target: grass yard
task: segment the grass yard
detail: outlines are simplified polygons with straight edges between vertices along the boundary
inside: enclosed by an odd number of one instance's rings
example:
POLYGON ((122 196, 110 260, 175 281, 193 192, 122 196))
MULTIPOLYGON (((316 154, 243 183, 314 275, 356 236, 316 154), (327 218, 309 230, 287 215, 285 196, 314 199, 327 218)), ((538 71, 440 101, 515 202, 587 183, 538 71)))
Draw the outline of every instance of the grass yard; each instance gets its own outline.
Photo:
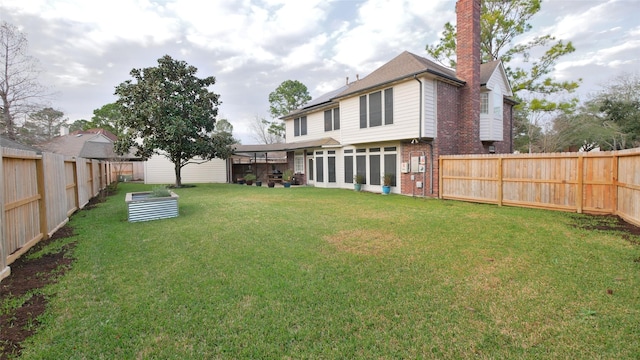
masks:
POLYGON ((152 186, 121 183, 119 193, 92 210, 79 212, 70 222, 77 235, 63 240, 76 243, 73 266, 57 283, 44 289, 50 301, 37 333, 24 344, 23 359, 156 359, 270 358, 301 359, 334 358, 567 358, 635 359, 640 357, 640 240, 636 235, 589 229, 611 220, 575 214, 398 196, 301 187, 288 189, 220 184, 175 190, 180 196, 180 217, 143 223, 127 223, 125 192, 147 190, 152 186))

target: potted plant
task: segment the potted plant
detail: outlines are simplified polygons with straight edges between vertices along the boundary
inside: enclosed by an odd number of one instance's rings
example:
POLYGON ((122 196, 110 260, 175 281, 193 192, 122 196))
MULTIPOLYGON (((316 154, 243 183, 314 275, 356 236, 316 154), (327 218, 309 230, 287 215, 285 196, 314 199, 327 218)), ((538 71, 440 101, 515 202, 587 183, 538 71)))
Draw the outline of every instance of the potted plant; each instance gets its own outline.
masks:
POLYGON ((385 194, 385 195, 390 193, 390 188, 392 184, 394 176, 393 174, 389 173, 385 173, 382 178, 383 180, 382 193, 385 194))
POLYGON ((293 175, 293 171, 290 169, 288 169, 283 172, 283 178, 282 176, 283 182, 283 184, 285 188, 289 188, 291 184, 291 182, 293 175))
POLYGON ((249 186, 253 184, 254 180, 256 180, 256 176, 253 174, 251 173, 244 175, 244 179, 247 185, 249 185, 249 186))
POLYGON ((275 182, 273 181, 268 181, 268 187, 271 188, 275 187, 275 182))
POLYGON ((354 190, 357 191, 361 191, 362 184, 364 183, 365 179, 364 175, 362 174, 356 174, 354 177, 354 190))

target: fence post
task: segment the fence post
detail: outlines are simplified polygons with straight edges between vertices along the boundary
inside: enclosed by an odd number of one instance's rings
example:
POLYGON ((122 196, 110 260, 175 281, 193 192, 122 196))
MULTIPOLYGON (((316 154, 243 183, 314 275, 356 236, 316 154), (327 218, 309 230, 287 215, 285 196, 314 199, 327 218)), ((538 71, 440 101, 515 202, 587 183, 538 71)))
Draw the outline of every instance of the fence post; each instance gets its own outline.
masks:
MULTIPOLYGON (((9 276, 10 272, 10 268, 7 264, 7 258, 8 254, 5 253, 5 249, 9 248, 5 244, 4 225, 5 221, 4 219, 5 215, 4 200, 4 190, 3 186, 0 190, 0 281, 5 277, 9 276)), ((0 177, 4 184, 3 165, 3 150, 0 146, 0 177)))
POLYGON ((39 207, 39 213, 40 231, 42 235, 42 240, 48 239, 48 222, 47 217, 46 194, 45 179, 44 164, 44 160, 42 156, 41 158, 36 160, 36 171, 38 192, 40 199, 38 203, 39 207))
POLYGON ((498 206, 502 206, 503 204, 503 158, 501 154, 498 158, 498 200, 498 206))
POLYGON ((618 165, 619 167, 619 161, 618 152, 614 152, 612 158, 613 163, 612 164, 612 195, 613 207, 612 211, 613 215, 617 215, 618 211, 618 190, 619 170, 618 165))
MULTIPOLYGON (((438 189, 438 197, 443 200, 443 159, 439 156, 438 163, 438 176, 439 180, 438 189)), ((145 178, 145 183, 146 181, 146 176, 145 178)))
POLYGON ((578 154, 577 163, 577 178, 576 201, 576 209, 577 213, 583 213, 584 181, 584 160, 583 155, 578 154))

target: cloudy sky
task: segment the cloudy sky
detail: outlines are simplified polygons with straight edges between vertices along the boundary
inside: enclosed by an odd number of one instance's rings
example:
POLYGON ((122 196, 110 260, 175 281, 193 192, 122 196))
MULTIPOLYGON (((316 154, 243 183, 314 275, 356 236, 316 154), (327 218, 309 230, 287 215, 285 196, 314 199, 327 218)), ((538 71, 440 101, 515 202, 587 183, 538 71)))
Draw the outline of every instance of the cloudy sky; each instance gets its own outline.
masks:
MULTIPOLYGON (((362 77, 405 50, 426 57, 425 45, 436 43, 446 21, 455 22, 455 0, 232 0, 224 1, 176 0, 115 0, 103 1, 69 0, 0 0, 0 20, 16 25, 28 37, 30 54, 39 60, 43 69, 41 82, 57 93, 49 105, 64 112, 71 122, 92 117, 93 110, 117 99, 113 94, 115 86, 129 78, 130 69, 156 66, 158 58, 166 54, 197 67, 199 77, 216 76, 217 82, 212 91, 222 95, 221 114, 234 125, 234 135, 245 144, 257 143, 248 126, 255 117, 268 118, 268 94, 286 79, 298 80, 305 84, 314 98, 343 85, 347 76, 353 81, 357 73, 362 77)), ((572 41, 577 50, 558 64, 552 76, 560 80, 583 80, 579 95, 584 99, 614 77, 640 71, 640 23, 637 16, 640 0, 546 0, 532 22, 534 29, 518 40, 522 41, 539 34, 550 34, 564 41, 572 41)))

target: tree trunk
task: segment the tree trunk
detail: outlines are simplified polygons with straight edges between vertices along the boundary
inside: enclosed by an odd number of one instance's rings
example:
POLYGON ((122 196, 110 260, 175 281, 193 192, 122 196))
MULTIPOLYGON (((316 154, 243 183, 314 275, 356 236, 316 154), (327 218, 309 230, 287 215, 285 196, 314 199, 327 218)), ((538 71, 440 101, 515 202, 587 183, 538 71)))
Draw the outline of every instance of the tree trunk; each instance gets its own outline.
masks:
POLYGON ((175 186, 176 188, 180 188, 182 186, 181 177, 181 168, 180 161, 178 160, 176 161, 174 161, 175 179, 176 179, 175 186))

